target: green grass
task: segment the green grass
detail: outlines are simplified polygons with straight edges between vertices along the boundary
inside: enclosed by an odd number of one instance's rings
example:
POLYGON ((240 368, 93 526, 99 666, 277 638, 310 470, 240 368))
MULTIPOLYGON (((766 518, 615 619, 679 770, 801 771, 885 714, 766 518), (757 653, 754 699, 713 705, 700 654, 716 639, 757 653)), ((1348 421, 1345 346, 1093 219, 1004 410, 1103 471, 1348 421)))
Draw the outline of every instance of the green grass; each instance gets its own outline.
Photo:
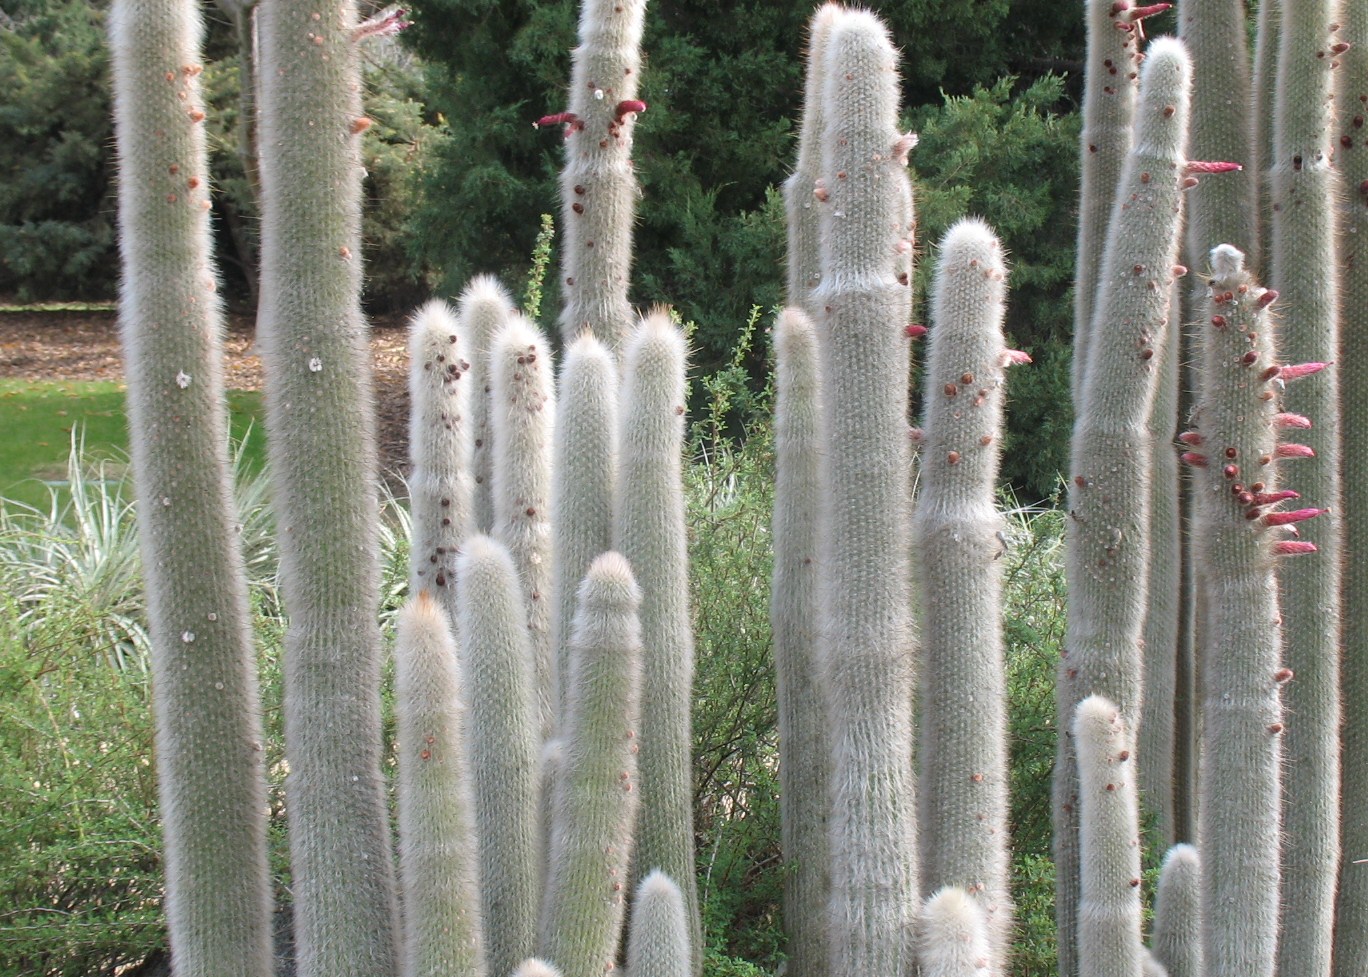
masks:
MULTIPOLYGON (((110 381, 65 381, 55 382, 0 380, 0 498, 46 508, 51 484, 65 482, 73 435, 84 440, 84 460, 104 463, 107 475, 121 475, 128 451, 126 418, 124 411, 124 384, 110 381)), ((258 470, 263 460, 264 444, 260 393, 235 391, 228 394, 232 437, 241 441, 251 429, 256 432, 245 446, 248 470, 258 470)))
POLYGON ((113 302, 74 302, 4 303, 0 303, 0 313, 78 312, 109 312, 116 311, 118 306, 113 302))

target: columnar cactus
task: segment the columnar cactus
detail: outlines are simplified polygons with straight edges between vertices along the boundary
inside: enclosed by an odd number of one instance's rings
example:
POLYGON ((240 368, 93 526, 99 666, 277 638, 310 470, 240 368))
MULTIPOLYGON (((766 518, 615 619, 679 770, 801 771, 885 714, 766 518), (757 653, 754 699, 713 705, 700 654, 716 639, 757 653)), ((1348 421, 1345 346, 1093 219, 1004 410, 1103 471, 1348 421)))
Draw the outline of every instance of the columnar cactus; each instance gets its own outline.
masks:
POLYGON ((558 680, 557 715, 565 712, 564 679, 568 666, 566 659, 578 583, 594 559, 611 547, 615 484, 617 476, 618 377, 612 352, 590 335, 581 336, 567 349, 559 381, 558 403, 552 449, 552 511, 559 515, 552 521, 550 634, 558 680))
POLYGON ((642 592, 641 623, 645 654, 641 713, 650 719, 641 730, 640 780, 642 803, 632 870, 640 878, 656 868, 681 881, 691 923, 693 972, 701 970, 701 926, 695 885, 690 705, 693 674, 693 636, 688 604, 687 549, 682 478, 684 439, 686 341, 666 312, 656 311, 643 320, 626 347, 619 433, 619 473, 614 547, 631 563, 642 592))
MULTIPOLYGON (((1284 818, 1282 919, 1278 971, 1303 977, 1324 977, 1330 973, 1333 941, 1335 887, 1339 869, 1341 577, 1338 379, 1334 369, 1314 383, 1295 385, 1286 392, 1285 409, 1316 420, 1304 439, 1315 455, 1298 470, 1298 488, 1330 512, 1304 529, 1304 538, 1320 547, 1320 556, 1284 575, 1282 612, 1287 666, 1298 676, 1283 692, 1290 720, 1283 744, 1287 761, 1284 818)), ((1334 361, 1340 358, 1338 317, 1341 258, 1337 253, 1332 90, 1333 67, 1348 45, 1331 30, 1340 5, 1332 0, 1284 0, 1278 59, 1272 164, 1268 176, 1272 210, 1271 285, 1281 293, 1283 354, 1292 362, 1334 361)))
POLYGON ((1005 523, 996 507, 995 490, 1000 456, 1005 368, 1027 357, 1005 348, 1002 327, 1005 312, 1006 270, 1002 249, 991 229, 979 220, 964 220, 952 227, 941 244, 933 286, 918 504, 913 523, 917 559, 922 650, 919 717, 921 723, 919 815, 923 889, 959 886, 972 895, 983 912, 993 950, 993 971, 1006 974, 1011 924, 1005 676, 1003 654, 1000 558, 1005 548, 1005 523))
POLYGON ((771 607, 780 754, 781 842, 785 860, 783 912, 788 968, 793 977, 819 977, 829 970, 826 925, 829 895, 829 744, 818 660, 817 608, 819 507, 824 455, 820 430, 822 406, 817 342, 813 322, 801 309, 792 306, 781 313, 774 329, 776 402, 775 415, 776 477, 773 528, 774 547, 771 607))
POLYGON ((632 921, 626 952, 628 977, 691 977, 691 948, 693 938, 684 898, 680 888, 662 872, 653 871, 640 882, 632 906, 632 921))
POLYGON ((419 591, 400 613, 395 654, 395 682, 398 753, 398 815, 400 876, 405 891, 403 977, 481 977, 488 972, 484 951, 473 804, 464 729, 464 691, 449 619, 427 591, 419 591))
POLYGON ((639 796, 636 779, 641 708, 642 646, 638 611, 643 597, 626 560, 613 551, 596 558, 580 588, 571 649, 568 707, 562 740, 563 755, 555 782, 549 870, 540 926, 540 955, 567 977, 599 977, 614 968, 628 892, 628 863, 639 796))
POLYGON ((535 950, 544 860, 540 720, 535 690, 534 652, 527 626, 525 601, 514 563, 506 548, 485 535, 467 539, 456 565, 457 630, 461 637, 460 656, 466 681, 467 748, 469 752, 480 872, 479 894, 486 926, 488 973, 507 974, 535 950))
POLYGON ((1213 977, 1274 975, 1278 929, 1283 713, 1279 690, 1293 675, 1283 665, 1275 555, 1315 548, 1299 541, 1283 541, 1284 528, 1321 513, 1317 509, 1273 510, 1298 493, 1278 489, 1275 462, 1302 454, 1300 446, 1278 443, 1279 426, 1308 427, 1306 418, 1279 413, 1277 390, 1301 371, 1276 365, 1269 305, 1278 295, 1254 282, 1238 249, 1224 244, 1212 250, 1206 322, 1202 327, 1202 385, 1194 430, 1180 438, 1192 448, 1183 458, 1198 471, 1194 531, 1210 594, 1203 658, 1203 761, 1208 772, 1201 784, 1205 969, 1213 977))
POLYGON ((1082 977, 1139 977, 1147 954, 1141 940, 1140 861, 1137 766, 1133 758, 1133 738, 1117 706, 1103 696, 1091 695, 1076 707, 1073 729, 1078 764, 1080 816, 1080 892, 1077 941, 1079 972, 1082 977))
POLYGON ((921 911, 919 946, 919 972, 922 977, 999 977, 1006 974, 1006 969, 993 965, 988 928, 979 902, 959 887, 950 886, 941 889, 928 899, 921 911))
POLYGON ((825 132, 824 99, 827 43, 832 26, 845 11, 838 3, 824 3, 810 19, 802 118, 799 129, 798 150, 794 171, 784 183, 783 192, 788 234, 787 251, 787 300, 789 305, 799 307, 815 320, 820 311, 812 302, 813 293, 821 279, 819 195, 825 192, 822 167, 822 140, 825 132))
POLYGON ((471 363, 469 379, 472 390, 471 426, 472 434, 472 468, 474 491, 472 532, 493 533, 495 526, 493 491, 493 469, 492 382, 489 357, 495 338, 509 322, 515 311, 514 303, 505 288, 492 276, 477 276, 464 289, 458 301, 458 334, 467 345, 466 359, 471 363))
POLYGON ((1073 403, 1080 402, 1083 375, 1087 367, 1101 265, 1118 182, 1130 148, 1138 80, 1140 32, 1130 0, 1087 0, 1085 7, 1087 36, 1082 113, 1080 168, 1080 192, 1074 302, 1073 403))
POLYGON ((459 547, 471 530, 473 501, 470 363, 453 314, 443 301, 435 300, 423 306, 410 323, 410 455, 413 467, 408 479, 412 527, 410 554, 410 591, 429 590, 450 620, 456 619, 454 565, 459 547))
POLYGON ((539 725, 544 738, 554 729, 555 664, 550 641, 552 442, 555 409, 553 366, 547 342, 538 329, 521 316, 514 316, 493 340, 488 359, 491 381, 491 431, 493 438, 493 535, 507 546, 517 567, 526 603, 526 617, 535 665, 539 725))
POLYGON ((914 792, 911 767, 914 634, 910 614, 909 440, 907 422, 909 282, 905 263, 911 248, 910 189, 904 169, 910 139, 899 134, 897 57, 884 25, 868 12, 847 12, 833 23, 827 45, 822 169, 826 199, 821 210, 822 262, 814 304, 821 309, 819 344, 824 372, 824 434, 827 441, 827 475, 823 493, 819 596, 821 655, 833 742, 830 950, 833 975, 899 974, 910 970, 914 957, 913 930, 919 906, 914 792))
POLYGON ((266 376, 268 442, 280 543, 282 592, 292 622, 285 641, 285 721, 296 943, 300 974, 344 977, 392 973, 398 965, 398 918, 381 753, 378 528, 373 408, 366 326, 360 307, 361 134, 369 123, 361 108, 356 10, 352 0, 281 0, 260 8, 260 135, 263 191, 261 300, 258 325, 266 376))
MULTIPOLYGON (((1139 714, 1141 651, 1148 567, 1150 446, 1148 430, 1164 343, 1170 342, 1169 310, 1187 169, 1186 146, 1190 66, 1181 42, 1161 37, 1152 44, 1141 71, 1135 140, 1119 188, 1094 316, 1096 321, 1072 440, 1067 563, 1069 592, 1066 650, 1058 685, 1060 732, 1071 729, 1075 704, 1093 693, 1107 695, 1131 724, 1139 714)), ((1078 803, 1072 737, 1060 735, 1054 787, 1057 906, 1062 974, 1075 973, 1073 949, 1078 898, 1078 803)))
POLYGON ((631 254, 631 234, 638 188, 630 159, 635 117, 647 107, 637 97, 641 65, 640 48, 646 0, 586 0, 581 7, 578 48, 574 49, 569 111, 545 118, 539 124, 564 124, 566 163, 562 173, 562 294, 565 301, 561 317, 562 337, 568 342, 587 329, 616 352, 624 345, 635 318, 627 299, 631 254))
MULTIPOLYGON (((1341 401, 1345 544, 1344 579, 1345 623, 1342 683, 1344 716, 1342 756, 1368 757, 1368 616, 1368 363, 1363 356, 1345 356, 1341 361, 1341 401)), ((1340 228, 1342 347, 1345 351, 1368 349, 1368 125, 1368 5, 1348 3, 1341 9, 1343 39, 1354 46, 1341 56, 1336 99, 1339 112, 1337 164, 1343 213, 1340 228)), ((1340 873, 1334 958, 1337 977, 1368 973, 1368 861, 1368 806, 1368 771, 1362 763, 1351 762, 1344 765, 1341 795, 1342 866, 1340 873)))
POLYGON ((1201 862, 1196 848, 1188 844, 1178 844, 1169 849, 1162 864, 1155 900, 1152 940, 1152 954, 1165 968, 1170 977, 1204 977, 1201 902, 1201 862))
POLYGON ((222 319, 210 253, 209 180, 204 130, 205 104, 200 85, 200 6, 187 0, 120 0, 111 7, 109 22, 119 163, 120 243, 123 260, 120 323, 129 387, 130 436, 152 647, 158 777, 165 844, 166 906, 175 971, 187 977, 263 977, 271 973, 270 881, 267 863, 263 737, 245 577, 233 527, 222 378, 222 319))

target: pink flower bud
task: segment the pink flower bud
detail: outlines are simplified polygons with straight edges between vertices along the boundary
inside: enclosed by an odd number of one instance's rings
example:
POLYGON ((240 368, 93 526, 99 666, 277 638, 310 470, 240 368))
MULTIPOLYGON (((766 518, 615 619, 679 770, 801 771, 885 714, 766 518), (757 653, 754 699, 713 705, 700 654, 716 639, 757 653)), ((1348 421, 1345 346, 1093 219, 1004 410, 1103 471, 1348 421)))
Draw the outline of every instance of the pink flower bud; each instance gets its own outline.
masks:
POLYGON ((567 111, 544 116, 533 123, 535 129, 562 124, 566 126, 567 133, 583 128, 583 123, 575 113, 567 111))
POLYGON ((905 328, 905 333, 909 339, 919 339, 923 337, 927 334, 928 330, 926 326, 914 323, 908 324, 905 328))
POLYGON ((1013 365, 1025 365, 1032 363, 1032 358, 1025 352, 1018 350, 1007 349, 1001 355, 1001 365, 1005 367, 1013 365))
POLYGON ((1192 467, 1206 467, 1208 463, 1208 459, 1206 455, 1195 452, 1186 452, 1179 456, 1181 460, 1192 467))
POLYGON ((1191 430, 1178 435, 1177 440, 1182 443, 1194 447, 1202 445, 1205 439, 1199 431, 1191 430))
POLYGON ((628 113, 640 114, 645 111, 647 107, 645 102, 637 99, 619 101, 615 109, 615 121, 620 124, 628 113))
POLYGON ((396 8, 383 11, 377 15, 363 22, 353 29, 352 34, 353 41, 360 41, 373 36, 389 36, 397 33, 412 25, 403 19, 407 11, 401 8, 396 8))

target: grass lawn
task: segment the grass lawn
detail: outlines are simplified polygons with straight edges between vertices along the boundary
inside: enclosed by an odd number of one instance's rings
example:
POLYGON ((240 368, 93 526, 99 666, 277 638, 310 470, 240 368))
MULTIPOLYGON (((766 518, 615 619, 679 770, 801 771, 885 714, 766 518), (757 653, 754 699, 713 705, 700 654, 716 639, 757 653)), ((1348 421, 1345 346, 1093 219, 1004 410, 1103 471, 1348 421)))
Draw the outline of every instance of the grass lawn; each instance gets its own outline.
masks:
MULTIPOLYGON (((0 497, 46 508, 49 496, 48 486, 65 482, 73 432, 84 439, 86 460, 107 461, 106 472, 115 477, 127 471, 127 430, 124 409, 124 384, 110 381, 66 381, 52 382, 0 380, 0 497)), ((240 440, 251 430, 252 435, 247 446, 247 463, 255 470, 264 459, 264 428, 260 420, 262 412, 260 393, 236 391, 229 393, 232 438, 240 440)))

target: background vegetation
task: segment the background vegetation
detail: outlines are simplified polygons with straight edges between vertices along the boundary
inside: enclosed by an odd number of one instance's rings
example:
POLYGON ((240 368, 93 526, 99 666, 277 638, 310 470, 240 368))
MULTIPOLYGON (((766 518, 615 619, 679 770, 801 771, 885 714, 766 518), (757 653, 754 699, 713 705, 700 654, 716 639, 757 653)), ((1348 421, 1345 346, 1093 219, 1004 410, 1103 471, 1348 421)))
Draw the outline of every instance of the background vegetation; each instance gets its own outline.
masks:
MULTIPOLYGON (((993 223, 1013 257, 1009 340, 1032 354, 1038 365, 1015 385, 1003 477, 1032 500, 1050 496, 1064 459, 1076 175, 1077 78, 1082 46, 1081 19, 1074 7, 1012 1, 918 0, 913 3, 874 2, 904 48, 905 123, 923 136, 912 162, 920 192, 919 239, 933 241, 954 219, 972 211, 993 223)), ((574 0, 420 0, 408 6, 413 26, 398 39, 367 46, 368 114, 377 122, 366 133, 368 304, 377 311, 406 309, 433 292, 453 296, 475 272, 496 272, 513 284, 526 266, 544 212, 556 210, 557 134, 532 129, 531 120, 562 107, 576 20, 574 0)), ((725 365, 752 305, 769 308, 781 300, 784 227, 776 188, 792 163, 808 5, 746 0, 722 15, 709 0, 673 0, 649 7, 643 96, 650 106, 637 128, 636 164, 642 187, 632 299, 640 305, 667 301, 697 326, 695 360, 705 372, 725 365)), ((0 7, 0 297, 31 300, 111 297, 116 286, 111 147, 103 26, 106 0, 6 0, 0 7)), ((226 293, 243 312, 253 308, 256 215, 250 128, 243 126, 243 42, 232 15, 252 0, 205 0, 215 214, 226 293)), ((753 389, 763 385, 763 340, 744 363, 753 389)), ((546 294, 546 322, 554 319, 560 301, 552 275, 546 294)))

